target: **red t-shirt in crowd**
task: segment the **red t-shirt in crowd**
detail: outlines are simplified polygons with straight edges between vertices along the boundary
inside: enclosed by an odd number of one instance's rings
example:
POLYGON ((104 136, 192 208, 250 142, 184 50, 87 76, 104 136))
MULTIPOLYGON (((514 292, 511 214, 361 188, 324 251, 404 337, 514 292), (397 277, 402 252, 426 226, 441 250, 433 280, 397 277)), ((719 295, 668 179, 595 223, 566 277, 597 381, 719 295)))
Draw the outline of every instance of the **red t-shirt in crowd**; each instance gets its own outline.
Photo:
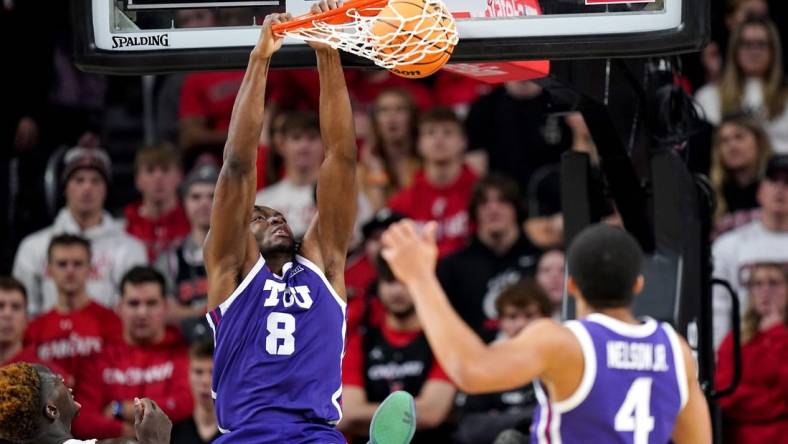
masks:
POLYGON ((265 145, 259 144, 257 152, 256 170, 257 174, 257 190, 259 191, 269 185, 271 185, 281 179, 284 175, 284 169, 282 164, 277 172, 276 178, 273 181, 269 182, 266 176, 267 172, 267 163, 271 161, 270 158, 271 158, 270 154, 271 148, 265 145))
POLYGON ((59 313, 56 308, 49 311, 32 321, 27 327, 25 339, 26 346, 35 349, 37 357, 43 361, 51 361, 71 375, 76 375, 77 369, 86 357, 91 359, 98 355, 106 346, 121 339, 122 335, 122 325, 120 320, 114 312, 91 300, 85 307, 67 314, 59 313))
POLYGON ((193 73, 186 76, 181 91, 179 109, 179 118, 196 117, 203 117, 207 119, 209 128, 227 131, 235 99, 243 79, 245 71, 230 71, 228 72, 205 72, 193 73))
POLYGON ((437 187, 428 182, 423 170, 417 173, 412 185, 393 196, 387 205, 390 209, 405 215, 418 223, 423 224, 433 220, 438 222, 437 238, 440 257, 444 257, 462 248, 466 243, 471 233, 471 227, 468 209, 472 189, 478 178, 468 166, 464 165, 460 174, 453 184, 443 187, 437 187))
MULTIPOLYGON (((759 333, 747 343, 742 345, 741 354, 742 370, 740 383, 733 393, 717 400, 725 416, 726 436, 733 438, 733 442, 739 444, 772 443, 786 443, 788 439, 788 358, 788 326, 778 325, 764 332, 759 333)), ((730 333, 719 347, 715 382, 717 387, 728 387, 733 377, 733 339, 730 333)))
POLYGON ((364 322, 365 311, 368 316, 367 320, 370 325, 377 325, 383 320, 384 309, 377 298, 370 298, 370 287, 375 281, 377 277, 376 270, 365 254, 361 254, 349 260, 345 272, 345 282, 348 299, 347 314, 347 330, 349 334, 356 331, 359 326, 364 322))
POLYGON ((126 219, 126 232, 143 242, 146 246, 149 262, 153 263, 159 255, 173 247, 191 232, 190 224, 182 206, 178 205, 175 209, 155 220, 144 217, 140 213, 141 201, 125 206, 124 215, 126 219))
POLYGON ((64 379, 65 383, 68 387, 74 387, 74 380, 73 375, 69 373, 64 369, 52 361, 39 359, 36 348, 31 346, 25 346, 17 354, 5 361, 0 361, 0 367, 10 364, 20 362, 24 362, 30 364, 38 364, 43 365, 50 369, 55 375, 59 375, 64 379))
POLYGON ((432 95, 429 89, 422 82, 406 79, 387 72, 385 76, 376 72, 373 75, 368 72, 357 70, 345 70, 349 92, 352 98, 358 103, 362 105, 371 105, 384 90, 395 88, 405 90, 411 94, 419 110, 425 111, 433 107, 434 103, 432 95))
MULTIPOLYGON (((344 385, 361 387, 365 387, 364 378, 364 358, 365 354, 363 348, 363 335, 358 333, 348 335, 346 347, 346 352, 342 366, 342 377, 344 385)), ((381 322, 380 331, 387 342, 394 347, 404 347, 418 338, 423 334, 421 329, 410 331, 396 331, 391 329, 385 322, 381 322)), ((451 382, 451 381, 437 360, 433 359, 433 363, 427 376, 427 380, 437 380, 451 382)))
POLYGON ((468 106, 482 95, 486 94, 492 90, 492 86, 484 82, 465 76, 446 71, 440 71, 436 74, 435 83, 432 89, 436 106, 442 106, 455 107, 468 106))
POLYGON ((151 398, 163 409, 173 423, 192 416, 193 402, 188 379, 189 366, 188 347, 179 332, 169 327, 162 342, 152 345, 131 345, 124 341, 118 341, 106 347, 98 357, 84 360, 77 374, 76 398, 82 405, 81 411, 73 423, 74 436, 81 439, 108 438, 120 436, 122 432, 122 421, 104 416, 104 409, 113 401, 126 401, 144 397, 151 398))
POLYGON ((268 72, 266 92, 269 101, 276 103, 280 109, 287 110, 311 110, 317 112, 319 108, 320 85, 318 73, 316 69, 291 69, 279 70, 275 69, 268 72))

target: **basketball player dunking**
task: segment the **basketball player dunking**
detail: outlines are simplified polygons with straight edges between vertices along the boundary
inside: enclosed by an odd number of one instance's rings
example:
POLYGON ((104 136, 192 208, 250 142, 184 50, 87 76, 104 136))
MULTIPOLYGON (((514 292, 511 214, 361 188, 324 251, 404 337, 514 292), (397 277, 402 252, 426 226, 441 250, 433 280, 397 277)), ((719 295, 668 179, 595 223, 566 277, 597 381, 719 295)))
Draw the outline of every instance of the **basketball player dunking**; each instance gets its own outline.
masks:
POLYGON ((636 241, 624 230, 604 225, 597 225, 580 232, 566 253, 569 268, 568 289, 577 302, 578 321, 569 321, 562 325, 548 319, 535 321, 514 338, 485 345, 455 313, 434 274, 437 252, 434 239, 435 225, 428 225, 424 234, 419 233, 412 222, 404 221, 391 226, 383 236, 383 254, 397 277, 408 285, 430 345, 446 372, 461 389, 469 393, 498 392, 525 385, 538 377, 537 394, 540 406, 534 417, 531 433, 532 443, 592 443, 663 444, 672 439, 675 443, 707 444, 711 442, 711 429, 708 409, 696 378, 694 362, 688 346, 669 325, 649 318, 637 320, 631 312, 632 297, 641 291, 644 281, 640 269, 642 252, 636 241))
MULTIPOLYGON (((208 276, 208 316, 216 345, 212 388, 221 435, 217 443, 345 443, 343 436, 333 427, 341 418, 341 367, 345 328, 345 287, 343 275, 347 249, 356 215, 356 143, 349 98, 338 52, 323 44, 311 44, 316 52, 320 84, 319 118, 325 153, 317 185, 317 213, 301 243, 297 243, 283 215, 274 209, 254 205, 256 186, 256 153, 263 123, 266 77, 272 55, 281 47, 282 39, 272 34, 271 25, 291 20, 289 15, 273 14, 265 18, 259 40, 253 50, 235 103, 213 205, 210 231, 203 249, 208 276)), ((335 0, 315 2, 312 13, 337 7, 335 0)))

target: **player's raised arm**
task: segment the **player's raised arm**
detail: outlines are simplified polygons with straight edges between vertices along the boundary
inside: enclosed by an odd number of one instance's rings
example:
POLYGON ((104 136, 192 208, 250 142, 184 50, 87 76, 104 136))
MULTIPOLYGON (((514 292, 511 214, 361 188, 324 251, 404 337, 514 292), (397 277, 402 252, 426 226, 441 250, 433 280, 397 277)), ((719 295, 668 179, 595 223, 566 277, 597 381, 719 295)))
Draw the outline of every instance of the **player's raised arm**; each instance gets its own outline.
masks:
MULTIPOLYGON (((316 51, 320 85, 320 99, 319 112, 321 135, 325 150, 325 158, 320 169, 317 186, 317 215, 305 236, 302 248, 303 254, 322 267, 328 279, 340 293, 344 293, 343 274, 346 256, 356 216, 357 195, 356 174, 356 140, 350 101, 338 51, 320 43, 309 43, 316 51)), ((322 0, 312 5, 312 13, 324 12, 337 7, 339 3, 334 0, 322 0)))
POLYGON ((488 346, 464 323, 454 310, 440 285, 434 272, 437 258, 437 248, 434 238, 436 224, 428 224, 424 234, 420 234, 412 221, 406 220, 393 225, 383 235, 383 254, 397 278, 406 284, 412 295, 420 321, 434 353, 444 369, 455 384, 462 390, 468 393, 496 392, 519 387, 550 371, 554 355, 561 353, 565 364, 568 359, 579 358, 578 368, 582 368, 581 350, 570 331, 551 320, 536 320, 513 339, 499 342, 488 346))
POLYGON ((226 299, 238 283, 240 277, 248 273, 259 256, 253 236, 249 228, 256 192, 256 167, 257 149, 264 119, 264 94, 271 55, 281 47, 282 39, 272 34, 271 25, 289 20, 289 14, 271 14, 264 20, 259 40, 251 53, 246 72, 234 104, 228 135, 223 154, 223 164, 216 187, 211 217, 211 228, 205 243, 204 255, 206 268, 209 276, 208 309, 213 309, 226 299))

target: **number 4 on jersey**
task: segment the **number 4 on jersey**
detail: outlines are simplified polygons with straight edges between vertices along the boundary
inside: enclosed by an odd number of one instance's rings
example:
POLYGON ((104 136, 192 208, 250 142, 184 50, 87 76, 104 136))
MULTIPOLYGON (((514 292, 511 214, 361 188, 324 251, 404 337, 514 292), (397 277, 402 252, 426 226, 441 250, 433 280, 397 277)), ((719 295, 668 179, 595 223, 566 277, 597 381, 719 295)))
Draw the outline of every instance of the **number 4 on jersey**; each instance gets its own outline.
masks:
POLYGON ((646 377, 640 377, 635 380, 629 390, 623 403, 616 414, 614 425, 615 430, 619 432, 634 432, 633 444, 648 444, 648 438, 649 434, 654 428, 654 417, 650 416, 650 405, 652 378, 646 377))

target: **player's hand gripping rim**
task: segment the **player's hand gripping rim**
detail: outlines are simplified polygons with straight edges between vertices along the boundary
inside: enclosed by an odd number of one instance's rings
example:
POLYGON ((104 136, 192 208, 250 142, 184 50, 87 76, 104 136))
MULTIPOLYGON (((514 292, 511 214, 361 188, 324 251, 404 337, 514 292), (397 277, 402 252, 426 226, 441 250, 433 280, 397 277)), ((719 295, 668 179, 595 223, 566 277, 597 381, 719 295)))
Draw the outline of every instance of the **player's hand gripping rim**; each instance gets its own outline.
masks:
POLYGON ((282 36, 275 35, 271 30, 274 25, 285 23, 293 19, 291 13, 273 13, 265 17, 261 30, 258 42, 253 52, 253 56, 263 59, 268 59, 277 51, 281 48, 283 41, 282 36))

